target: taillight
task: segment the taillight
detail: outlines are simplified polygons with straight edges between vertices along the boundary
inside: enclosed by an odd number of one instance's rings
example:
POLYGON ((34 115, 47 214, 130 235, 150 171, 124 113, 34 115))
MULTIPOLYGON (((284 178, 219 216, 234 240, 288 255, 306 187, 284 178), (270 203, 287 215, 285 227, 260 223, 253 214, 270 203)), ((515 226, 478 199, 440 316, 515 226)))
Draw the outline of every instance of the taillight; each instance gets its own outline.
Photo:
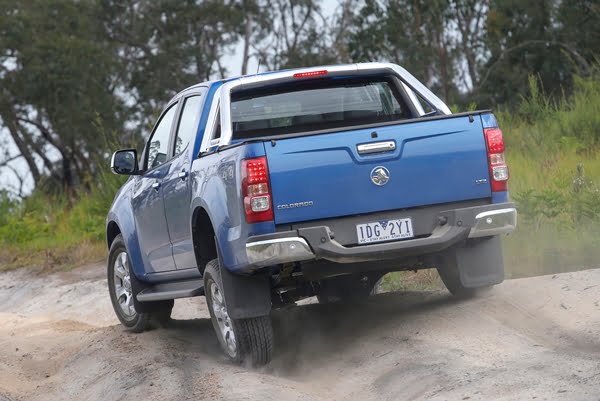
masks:
POLYGON ((274 220, 271 199, 268 170, 266 157, 257 158, 242 160, 241 166, 242 184, 242 194, 246 219, 247 223, 253 223, 274 220))
POLYGON ((498 128, 486 128, 484 131, 486 142, 491 185, 492 192, 499 192, 507 190, 507 182, 509 178, 509 174, 508 167, 505 162, 504 153, 505 148, 503 138, 502 131, 498 128))

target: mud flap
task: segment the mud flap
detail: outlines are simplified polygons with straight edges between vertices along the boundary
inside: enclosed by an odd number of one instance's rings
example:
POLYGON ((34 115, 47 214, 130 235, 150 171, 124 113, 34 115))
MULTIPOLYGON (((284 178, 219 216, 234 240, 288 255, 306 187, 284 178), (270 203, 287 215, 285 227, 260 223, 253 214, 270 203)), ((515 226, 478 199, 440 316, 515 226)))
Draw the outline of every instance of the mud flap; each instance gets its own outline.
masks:
POLYGON ((245 276, 233 274, 225 268, 221 266, 220 271, 227 310, 230 317, 234 319, 244 319, 269 315, 271 308, 270 279, 268 275, 245 276))
POLYGON ((475 288, 494 285, 501 283, 504 279, 504 268, 501 239, 498 235, 494 237, 468 241, 464 246, 456 249, 449 257, 455 259, 453 264, 458 268, 459 276, 462 285, 467 288, 475 288))

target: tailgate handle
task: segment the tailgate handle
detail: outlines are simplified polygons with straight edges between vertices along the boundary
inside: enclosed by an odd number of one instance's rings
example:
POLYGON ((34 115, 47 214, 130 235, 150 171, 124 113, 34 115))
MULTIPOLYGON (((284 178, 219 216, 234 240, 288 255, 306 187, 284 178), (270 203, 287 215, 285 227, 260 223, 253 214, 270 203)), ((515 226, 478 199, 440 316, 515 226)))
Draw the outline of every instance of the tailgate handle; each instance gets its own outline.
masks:
POLYGON ((357 149, 359 154, 366 154, 382 152, 392 151, 396 149, 395 141, 384 141, 382 142, 378 142, 365 144, 357 145, 357 149))

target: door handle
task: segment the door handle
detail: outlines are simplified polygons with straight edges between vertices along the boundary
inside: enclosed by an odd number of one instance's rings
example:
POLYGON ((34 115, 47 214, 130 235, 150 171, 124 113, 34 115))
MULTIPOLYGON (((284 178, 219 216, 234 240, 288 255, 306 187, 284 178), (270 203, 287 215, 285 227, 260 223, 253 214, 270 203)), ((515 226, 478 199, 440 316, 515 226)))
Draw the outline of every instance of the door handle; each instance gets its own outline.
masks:
POLYGON ((160 188, 160 184, 159 182, 155 182, 151 185, 153 189, 158 190, 160 188))
POLYGON ((188 172, 184 170, 182 171, 178 174, 178 177, 182 179, 182 180, 186 178, 188 176, 188 172))
POLYGON ((395 150, 396 146, 395 141, 385 141, 381 142, 377 142, 359 145, 357 145, 357 149, 359 154, 366 154, 382 152, 391 151, 395 150))

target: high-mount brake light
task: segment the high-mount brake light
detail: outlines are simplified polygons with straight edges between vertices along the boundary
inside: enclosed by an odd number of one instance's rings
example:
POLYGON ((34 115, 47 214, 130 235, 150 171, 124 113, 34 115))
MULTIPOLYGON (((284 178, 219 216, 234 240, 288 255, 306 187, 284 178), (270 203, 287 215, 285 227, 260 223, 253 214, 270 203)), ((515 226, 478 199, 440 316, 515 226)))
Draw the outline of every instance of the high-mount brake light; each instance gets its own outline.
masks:
POLYGON ((328 71, 326 70, 316 70, 318 71, 313 71, 298 73, 296 73, 292 76, 295 78, 302 78, 319 76, 328 74, 328 71))
POLYGON ((489 168, 492 192, 501 192, 507 190, 507 182, 509 178, 509 171, 505 161, 504 154, 505 147, 502 132, 499 128, 485 128, 484 132, 486 143, 488 158, 488 164, 489 168))
POLYGON ((266 157, 257 158, 242 160, 241 166, 242 192, 246 222, 253 223, 274 220, 271 198, 268 169, 266 157))

